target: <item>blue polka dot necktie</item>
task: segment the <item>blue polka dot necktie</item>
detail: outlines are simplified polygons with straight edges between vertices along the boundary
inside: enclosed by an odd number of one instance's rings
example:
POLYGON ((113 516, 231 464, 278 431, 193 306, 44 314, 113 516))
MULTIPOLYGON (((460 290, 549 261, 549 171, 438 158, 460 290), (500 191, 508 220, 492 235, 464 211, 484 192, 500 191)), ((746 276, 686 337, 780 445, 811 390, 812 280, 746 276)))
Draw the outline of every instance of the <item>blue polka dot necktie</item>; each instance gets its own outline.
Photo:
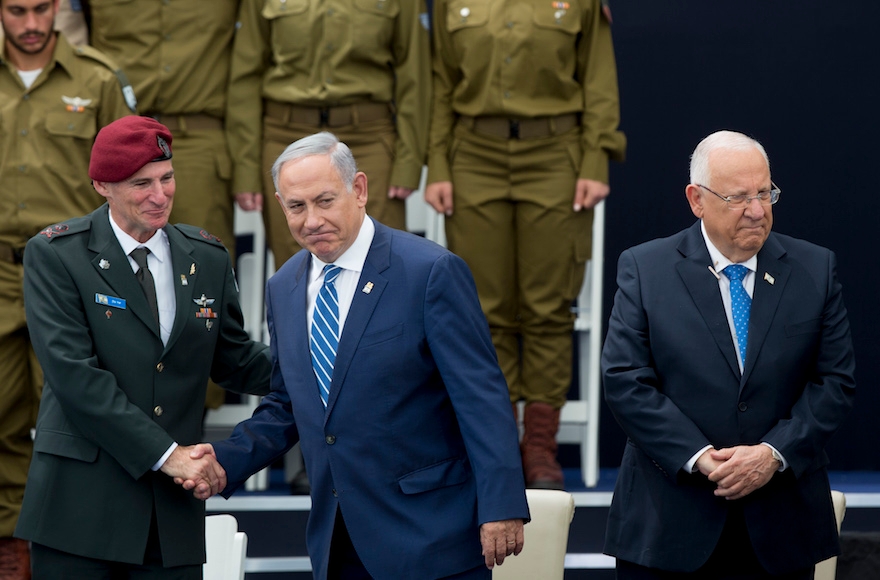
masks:
POLYGON ((324 280, 316 300, 313 317, 310 340, 310 346, 313 369, 317 380, 321 399, 325 407, 327 406, 333 371, 339 340, 339 312, 338 297, 335 285, 335 280, 343 269, 330 263, 324 267, 324 280))
POLYGON ((747 350, 747 340, 750 312, 751 298, 746 291, 742 281, 749 270, 745 266, 733 264, 726 267, 722 272, 730 279, 731 310, 738 342, 741 359, 744 366, 747 350))

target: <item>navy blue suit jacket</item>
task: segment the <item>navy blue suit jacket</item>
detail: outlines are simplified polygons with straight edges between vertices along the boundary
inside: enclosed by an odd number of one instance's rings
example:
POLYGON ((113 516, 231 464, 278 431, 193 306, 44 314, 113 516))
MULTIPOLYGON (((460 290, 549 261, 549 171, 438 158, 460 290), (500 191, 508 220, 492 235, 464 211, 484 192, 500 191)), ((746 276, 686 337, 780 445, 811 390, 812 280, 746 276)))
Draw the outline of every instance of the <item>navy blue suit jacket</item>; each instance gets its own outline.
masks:
POLYGON ((718 541, 730 503, 713 495, 714 486, 703 475, 684 473, 683 466, 698 451, 709 443, 717 448, 766 442, 778 449, 790 467, 775 474, 769 483, 741 500, 752 542, 763 567, 776 574, 805 568, 840 551, 825 468, 828 459, 823 448, 849 412, 854 394, 854 360, 849 328, 832 251, 772 232, 758 255, 744 371, 741 375, 717 280, 707 267, 712 263, 698 223, 676 235, 644 244, 623 252, 618 263, 618 285, 602 359, 606 401, 628 437, 609 516, 605 550, 611 555, 640 565, 675 571, 693 571, 706 562, 718 541))
POLYGON ((335 514, 340 508, 353 544, 373 578, 439 578, 479 566, 483 561, 478 529, 483 522, 528 517, 516 432, 506 384, 498 364, 470 271, 460 258, 427 240, 376 223, 376 231, 340 340, 326 413, 321 401, 310 358, 306 312, 307 276, 312 256, 303 250, 292 258, 270 279, 267 290, 268 317, 274 363, 272 390, 251 418, 238 426, 229 440, 214 445, 228 476, 227 496, 252 473, 274 461, 299 439, 312 489, 312 506, 307 531, 308 547, 316 579, 325 579, 335 514))

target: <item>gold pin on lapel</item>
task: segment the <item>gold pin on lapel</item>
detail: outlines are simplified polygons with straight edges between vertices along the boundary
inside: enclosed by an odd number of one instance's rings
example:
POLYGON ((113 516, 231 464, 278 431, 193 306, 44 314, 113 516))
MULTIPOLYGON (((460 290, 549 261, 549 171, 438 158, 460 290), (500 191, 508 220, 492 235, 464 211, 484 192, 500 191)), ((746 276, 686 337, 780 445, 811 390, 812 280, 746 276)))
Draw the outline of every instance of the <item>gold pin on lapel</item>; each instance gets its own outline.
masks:
POLYGON ((374 286, 374 284, 370 281, 365 284, 365 285, 362 290, 363 293, 367 294, 371 293, 372 290, 374 286))
POLYGON ((185 274, 181 274, 180 277, 180 281, 182 286, 186 286, 188 285, 188 281, 186 276, 185 274))
POLYGON ((772 285, 775 284, 775 278, 768 273, 765 272, 764 276, 764 280, 765 280, 772 285))
POLYGON ((194 275, 196 271, 195 264, 193 263, 192 262, 189 273, 190 275, 194 275))

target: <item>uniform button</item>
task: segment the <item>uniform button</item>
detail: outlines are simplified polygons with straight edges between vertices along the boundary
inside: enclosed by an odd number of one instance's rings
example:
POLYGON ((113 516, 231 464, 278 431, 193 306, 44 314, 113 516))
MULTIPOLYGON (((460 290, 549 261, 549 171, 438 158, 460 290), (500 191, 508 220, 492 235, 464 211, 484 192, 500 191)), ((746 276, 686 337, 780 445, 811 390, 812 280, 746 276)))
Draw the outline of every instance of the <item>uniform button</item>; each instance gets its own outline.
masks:
POLYGON ((510 64, 512 62, 512 58, 509 56, 505 58, 504 61, 506 64, 510 64))
POLYGON ((170 34, 166 34, 164 37, 165 42, 166 41, 170 41, 171 40, 171 36, 170 34))
POLYGON ((69 125, 68 123, 67 129, 71 131, 74 129, 74 126, 71 122, 69 125))
POLYGON ((166 72, 170 72, 171 68, 170 65, 166 65, 164 66, 163 67, 163 71, 166 72))
POLYGON ((332 51, 334 49, 334 45, 332 43, 328 43, 326 47, 327 52, 328 51, 332 51))
POLYGON ((26 101, 29 100, 30 96, 29 94, 24 94, 26 95, 23 95, 22 99, 26 101))
POLYGON ((21 131, 21 135, 24 136, 26 136, 28 133, 27 129, 22 129, 21 131))
POLYGON ((507 22, 506 26, 507 26, 508 29, 512 29, 514 25, 514 23, 512 22, 507 22))
POLYGON ((333 80, 331 77, 329 77, 325 79, 325 82, 328 84, 332 84, 333 80))
POLYGON ((510 98, 511 94, 510 91, 504 91, 503 95, 505 99, 506 99, 510 98))
POLYGON ((332 16, 335 14, 335 10, 332 8, 331 8, 327 10, 327 14, 328 16, 332 16))
POLYGON ((163 362, 159 362, 156 366, 156 370, 161 373, 164 369, 164 364, 163 362))
POLYGON ((463 18, 467 18, 470 14, 470 9, 466 7, 465 7, 460 10, 460 16, 463 18))
POLYGON ((325 437, 325 441, 328 445, 332 445, 335 444, 336 439, 334 435, 329 435, 325 437))
POLYGON ((338 494, 336 488, 332 489, 332 494, 334 497, 338 497, 338 494))
POLYGON ((162 416, 162 415, 164 411, 162 407, 158 405, 156 406, 155 406, 153 410, 154 414, 158 417, 162 416))
POLYGON ((18 168, 19 171, 21 172, 25 172, 26 170, 26 166, 24 165, 20 165, 18 168))
POLYGON ((748 405, 744 402, 740 402, 738 405, 738 407, 739 411, 743 412, 747 411, 748 407, 748 405))

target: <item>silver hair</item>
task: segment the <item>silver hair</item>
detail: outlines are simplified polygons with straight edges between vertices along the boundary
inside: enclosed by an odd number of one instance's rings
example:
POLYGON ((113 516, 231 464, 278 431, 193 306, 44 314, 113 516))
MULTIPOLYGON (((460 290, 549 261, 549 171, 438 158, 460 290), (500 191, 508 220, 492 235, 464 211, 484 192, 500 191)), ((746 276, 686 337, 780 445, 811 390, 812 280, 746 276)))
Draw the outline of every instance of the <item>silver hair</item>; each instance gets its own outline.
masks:
POLYGON ((708 185, 711 181, 711 169, 709 165, 709 157, 711 152, 718 149, 739 150, 757 149, 764 158, 769 169, 769 158, 763 146, 756 140, 741 133, 723 130, 711 134, 702 140, 695 149, 691 157, 690 166, 690 183, 708 185))
POLYGON ((271 172, 276 191, 278 191, 280 171, 285 163, 311 156, 320 155, 329 155, 331 164, 337 172, 347 191, 351 192, 357 170, 357 165, 353 155, 348 146, 340 141, 334 134, 327 132, 321 132, 298 140, 288 146, 273 164, 271 172))

